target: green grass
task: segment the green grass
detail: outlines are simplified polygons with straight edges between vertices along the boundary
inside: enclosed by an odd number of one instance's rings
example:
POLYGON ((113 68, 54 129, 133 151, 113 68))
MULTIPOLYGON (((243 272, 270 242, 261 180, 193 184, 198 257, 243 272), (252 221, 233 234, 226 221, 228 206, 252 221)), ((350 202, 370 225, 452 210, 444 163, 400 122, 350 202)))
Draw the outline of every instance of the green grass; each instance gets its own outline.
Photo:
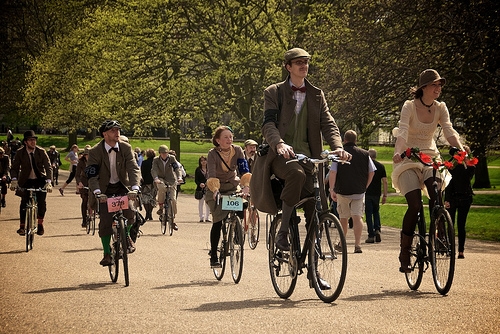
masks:
MULTIPOLYGON (((500 242, 500 223, 497 218, 500 217, 500 208, 471 208, 467 220, 466 226, 467 234, 467 238, 493 241, 500 242)), ((406 211, 406 206, 386 205, 382 205, 380 211, 382 226, 389 226, 401 229, 402 219, 406 211)), ((428 210, 426 210, 426 218, 428 222, 428 210)), ((427 228, 429 225, 427 222, 427 228)))

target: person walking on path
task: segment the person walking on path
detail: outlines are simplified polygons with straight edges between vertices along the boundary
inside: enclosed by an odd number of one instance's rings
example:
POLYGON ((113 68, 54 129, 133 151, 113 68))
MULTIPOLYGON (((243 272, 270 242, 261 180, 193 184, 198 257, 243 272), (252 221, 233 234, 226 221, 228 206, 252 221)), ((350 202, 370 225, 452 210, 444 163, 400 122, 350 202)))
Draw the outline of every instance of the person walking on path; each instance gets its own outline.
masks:
MULTIPOLYGON (((424 166, 419 162, 401 158, 401 154, 409 148, 418 148, 423 153, 438 161, 442 161, 433 136, 439 124, 443 132, 443 136, 450 145, 463 150, 460 142, 459 135, 454 129, 451 122, 448 110, 445 103, 437 101, 446 82, 445 78, 440 77, 439 73, 432 69, 427 69, 420 74, 417 86, 411 88, 410 93, 413 98, 405 102, 402 108, 398 127, 393 129, 393 135, 396 139, 393 158, 393 167, 392 178, 393 188, 405 196, 408 207, 403 219, 401 234, 400 253, 399 257, 400 265, 399 271, 403 273, 411 272, 410 263, 410 251, 418 216, 422 206, 422 198, 421 191, 425 189, 429 198, 429 212, 431 212, 436 200, 433 188, 433 166, 424 166)), ((439 185, 442 178, 439 172, 435 174, 439 185)))
POLYGON ((384 165, 377 161, 376 158, 377 153, 375 149, 370 149, 368 152, 372 161, 374 164, 376 169, 373 178, 366 191, 365 196, 365 211, 368 236, 365 242, 368 243, 381 242, 381 232, 380 209, 380 202, 385 205, 388 192, 388 185, 386 171, 384 165), (382 195, 381 188, 384 190, 382 195))
POLYGON ((141 172, 142 178, 141 182, 142 190, 140 195, 146 212, 145 220, 153 220, 152 215, 153 208, 156 206, 156 201, 157 191, 154 185, 153 178, 151 172, 152 168, 153 160, 156 155, 154 149, 151 148, 145 151, 146 159, 142 161, 141 167, 141 172))
POLYGON ((78 153, 79 149, 77 145, 73 144, 69 153, 66 155, 65 160, 70 162, 70 174, 68 178, 61 188, 59 188, 59 193, 60 191, 61 196, 64 196, 64 189, 71 183, 74 178, 76 174, 76 170, 78 163, 78 158, 79 160, 78 153))
MULTIPOLYGON (((456 218, 458 233, 458 258, 463 260, 466 235, 466 222, 468 213, 473 201, 473 190, 471 186, 471 181, 475 172, 475 166, 471 164, 462 163, 455 166, 449 170, 452 176, 452 178, 445 191, 445 197, 444 202, 446 210, 447 209, 454 224, 456 218)), ((463 146, 466 153, 470 156, 470 148, 467 146, 463 146)), ((453 156, 457 152, 451 152, 453 156)))
POLYGON ((210 217, 210 210, 205 200, 206 190, 206 184, 208 175, 207 160, 206 156, 200 156, 199 161, 199 165, 195 171, 195 182, 197 186, 195 192, 201 192, 203 195, 198 201, 199 222, 211 222, 210 217))
POLYGON ((356 132, 352 130, 347 130, 344 136, 344 149, 352 155, 351 164, 344 164, 333 162, 330 168, 329 182, 330 186, 330 197, 336 202, 341 224, 345 235, 347 234, 348 228, 348 220, 352 216, 355 241, 355 246, 354 253, 362 253, 361 244, 361 236, 363 228, 363 223, 362 219, 364 208, 364 199, 365 193, 374 176, 375 167, 367 151, 356 146, 357 136, 356 132))
POLYGON ((7 192, 7 185, 10 181, 10 176, 11 162, 9 157, 5 152, 3 148, 0 148, 0 189, 1 187, 0 196, 1 196, 0 200, 0 204, 2 208, 6 208, 6 199, 5 199, 7 192))
POLYGON ((26 188, 44 188, 46 192, 38 191, 36 193, 38 208, 37 225, 37 235, 44 235, 44 218, 47 210, 46 201, 47 192, 53 192, 51 183, 52 177, 52 168, 46 151, 41 147, 37 145, 37 137, 33 130, 29 130, 24 133, 23 142, 24 146, 17 150, 11 169, 11 182, 10 189, 17 192, 15 194, 21 197, 20 211, 20 226, 17 232, 21 236, 25 235, 26 206, 29 200, 29 192, 22 190, 26 188))
POLYGON ((129 200, 129 208, 123 210, 123 214, 128 220, 128 229, 127 233, 128 249, 129 254, 135 252, 135 245, 129 234, 135 220, 135 210, 133 204, 137 198, 141 176, 140 171, 133 153, 132 147, 127 143, 120 140, 120 124, 115 120, 105 120, 99 129, 99 132, 103 139, 93 147, 89 151, 86 173, 89 183, 89 187, 94 195, 99 198, 99 234, 103 247, 104 256, 100 263, 103 267, 112 265, 111 250, 110 243, 113 232, 112 225, 113 218, 113 213, 109 213, 106 201, 107 197, 120 196, 128 196, 129 200))
MULTIPOLYGON (((294 161, 289 161, 297 152, 313 158, 319 158, 323 148, 323 138, 328 144, 331 150, 343 160, 348 160, 351 155, 343 150, 339 130, 329 110, 323 91, 310 83, 306 78, 309 70, 310 54, 301 48, 294 48, 285 52, 283 66, 288 72, 288 76, 285 81, 268 86, 264 92, 264 119, 262 127, 262 134, 269 147, 268 153, 258 158, 252 166, 252 172, 254 180, 250 185, 252 202, 259 211, 274 214, 278 213, 278 207, 273 194, 270 179, 272 174, 284 181, 284 187, 280 196, 282 203, 282 224, 278 233, 276 245, 280 250, 289 250, 289 243, 288 239, 289 223, 296 204, 303 198, 309 196, 313 193, 313 177, 312 172, 313 164, 294 161), (258 163, 259 159, 264 159, 264 163, 258 163)), ((310 201, 304 204, 306 223, 310 220, 314 211, 314 203, 310 201)), ((327 208, 327 198, 324 193, 322 177, 320 184, 323 207, 327 208)))

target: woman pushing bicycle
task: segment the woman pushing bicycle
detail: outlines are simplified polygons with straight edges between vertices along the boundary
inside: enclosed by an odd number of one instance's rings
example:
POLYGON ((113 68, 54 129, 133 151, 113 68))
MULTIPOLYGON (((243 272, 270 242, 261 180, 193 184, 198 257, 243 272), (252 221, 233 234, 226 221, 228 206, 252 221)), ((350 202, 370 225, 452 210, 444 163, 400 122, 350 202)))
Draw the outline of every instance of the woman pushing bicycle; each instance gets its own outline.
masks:
MULTIPOLYGON (((410 250, 417 219, 422 203, 421 190, 426 190, 429 197, 429 208, 431 213, 436 199, 436 195, 432 188, 433 180, 432 166, 424 166, 419 162, 415 162, 409 159, 404 159, 400 156, 409 147, 418 147, 420 151, 435 159, 440 160, 440 155, 434 139, 434 134, 439 123, 443 131, 444 135, 449 144, 463 150, 463 146, 460 142, 458 133, 453 129, 446 103, 437 101, 446 82, 445 78, 440 77, 439 73, 431 68, 420 73, 418 86, 412 87, 409 92, 414 98, 406 101, 403 105, 399 122, 399 127, 394 128, 393 134, 396 139, 393 161, 392 183, 397 192, 401 192, 406 198, 408 207, 403 219, 399 257, 400 265, 399 272, 410 272, 410 250)), ((438 183, 442 177, 437 173, 438 183)))
POLYGON ((217 248, 221 234, 222 220, 227 216, 228 211, 222 210, 222 206, 216 204, 216 197, 217 193, 224 194, 231 194, 241 189, 244 195, 248 194, 251 175, 249 171, 248 164, 241 147, 233 144, 233 133, 231 128, 227 126, 219 126, 215 131, 212 141, 215 147, 209 151, 207 157, 208 165, 207 190, 205 200, 211 211, 214 223, 213 222, 210 234, 211 250, 210 266, 213 268, 221 267, 217 256, 217 248))

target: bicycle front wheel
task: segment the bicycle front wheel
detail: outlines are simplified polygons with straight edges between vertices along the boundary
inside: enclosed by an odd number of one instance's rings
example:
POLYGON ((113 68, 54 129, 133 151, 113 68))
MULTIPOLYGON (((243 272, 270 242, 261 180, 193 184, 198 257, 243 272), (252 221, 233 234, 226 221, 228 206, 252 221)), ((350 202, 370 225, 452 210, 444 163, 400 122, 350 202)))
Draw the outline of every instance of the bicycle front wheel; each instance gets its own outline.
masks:
POLYGON ((111 262, 112 264, 108 267, 111 280, 114 283, 116 283, 118 278, 119 270, 119 264, 120 252, 121 252, 120 248, 120 244, 117 237, 113 233, 112 237, 111 254, 112 261, 111 262))
POLYGON ((448 212, 443 208, 439 208, 431 221, 429 236, 429 249, 434 283, 437 290, 440 294, 444 295, 450 290, 454 276, 455 260, 455 237, 453 224, 448 212))
POLYGON ((229 230, 228 238, 231 269, 231 272, 233 280, 236 284, 240 281, 242 273, 243 267, 244 240, 243 236, 244 236, 243 230, 240 218, 235 215, 231 218, 232 220, 229 230))
POLYGON ((282 251, 277 248, 275 243, 281 224, 281 214, 278 214, 271 223, 269 230, 269 246, 268 255, 270 275, 274 289, 280 298, 286 299, 290 297, 294 290, 297 280, 297 267, 296 262, 293 256, 295 252, 293 245, 293 243, 290 243, 290 252, 282 251))
POLYGON ((313 286, 318 297, 325 302, 330 303, 337 299, 343 288, 345 281, 347 270, 347 261, 346 242, 342 228, 338 219, 332 213, 325 213, 320 218, 318 228, 315 239, 310 243, 309 256, 310 271, 313 286))
POLYGON ((169 204, 165 211, 166 212, 168 229, 169 231, 169 235, 172 236, 173 232, 174 216, 174 212, 173 205, 171 200, 169 200, 169 204))
POLYGON ((419 234, 414 234, 410 251, 410 263, 411 271, 405 274, 407 284, 411 290, 417 290, 421 283, 423 275, 424 269, 424 259, 426 252, 426 246, 424 241, 419 234))
POLYGON ((254 206, 250 205, 249 206, 247 210, 246 215, 248 226, 248 242, 249 246, 252 250, 256 248, 257 245, 259 240, 260 226, 260 220, 258 211, 254 206))
POLYGON ((228 253, 227 234, 224 220, 223 222, 222 229, 222 234, 221 239, 219 245, 217 249, 220 266, 220 267, 217 268, 213 268, 213 272, 216 279, 220 281, 223 278, 225 270, 226 264, 226 257, 228 253))
POLYGON ((129 286, 129 281, 128 260, 128 247, 126 231, 126 227, 125 227, 123 219, 119 219, 119 228, 120 240, 122 252, 121 251, 123 265, 123 269, 125 281, 125 286, 129 286))

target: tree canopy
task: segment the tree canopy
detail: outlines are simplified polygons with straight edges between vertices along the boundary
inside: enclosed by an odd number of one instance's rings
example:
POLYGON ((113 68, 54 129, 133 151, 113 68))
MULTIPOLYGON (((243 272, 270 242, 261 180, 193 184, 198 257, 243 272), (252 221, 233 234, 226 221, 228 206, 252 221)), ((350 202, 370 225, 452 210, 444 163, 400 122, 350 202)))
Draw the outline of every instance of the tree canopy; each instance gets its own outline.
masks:
POLYGON ((392 0, 295 1, 291 0, 107 0, 70 0, 66 1, 16 0, 2 4, 10 15, 2 18, 5 27, 14 27, 17 46, 8 56, 0 82, 4 88, 21 77, 15 89, 2 89, 3 100, 2 111, 10 123, 16 120, 49 128, 93 131, 106 117, 119 119, 128 133, 138 136, 150 136, 163 129, 171 139, 171 148, 176 149, 181 137, 197 139, 210 136, 210 130, 221 124, 230 124, 239 137, 259 139, 262 116, 262 93, 266 86, 283 79, 282 54, 291 47, 302 47, 313 55, 309 80, 324 90, 331 110, 342 131, 352 128, 358 132, 361 144, 366 147, 372 135, 381 129, 388 131, 397 124, 402 103, 409 98, 408 89, 416 84, 419 73, 426 68, 434 68, 448 80, 442 98, 447 104, 454 124, 481 160, 475 185, 485 187, 490 186, 486 168, 489 147, 498 146, 499 85, 500 3, 494 0, 445 1, 439 0, 418 0, 411 2, 392 0))

